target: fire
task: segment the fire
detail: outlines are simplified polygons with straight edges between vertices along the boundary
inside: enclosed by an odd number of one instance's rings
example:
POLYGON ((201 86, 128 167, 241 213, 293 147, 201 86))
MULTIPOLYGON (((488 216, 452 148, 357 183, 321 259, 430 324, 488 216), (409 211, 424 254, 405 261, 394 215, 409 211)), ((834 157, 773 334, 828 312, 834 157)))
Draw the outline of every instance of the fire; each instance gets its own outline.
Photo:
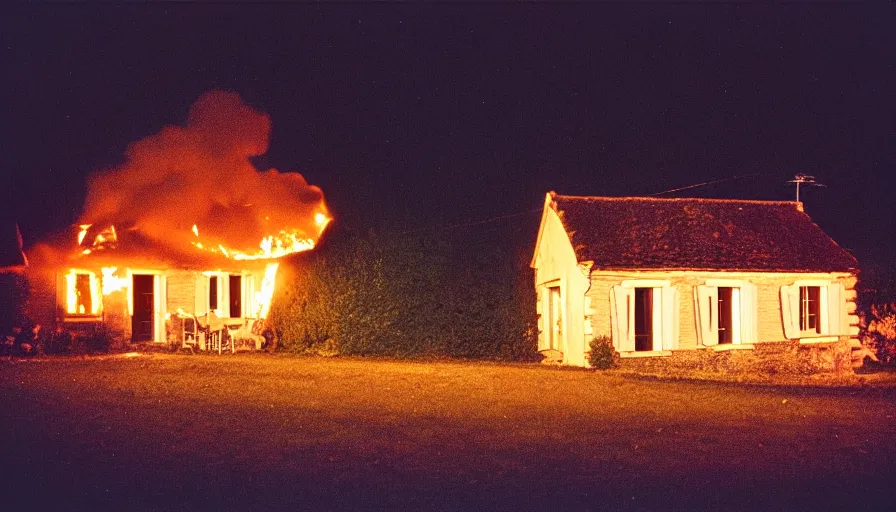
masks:
MULTIPOLYGON (((72 266, 90 268, 94 271, 71 270, 65 277, 65 307, 70 314, 97 315, 102 309, 103 296, 132 288, 132 273, 146 273, 132 268, 145 269, 155 275, 153 294, 163 309, 168 307, 167 286, 181 291, 181 281, 191 274, 179 270, 192 270, 197 291, 210 272, 216 273, 222 295, 229 293, 229 281, 221 281, 229 274, 235 283, 243 283, 238 293, 244 307, 239 316, 266 318, 271 305, 279 263, 274 260, 290 254, 313 249, 332 219, 320 188, 309 184, 299 173, 257 168, 254 161, 267 152, 271 129, 269 116, 245 104, 236 93, 210 90, 195 101, 183 126, 169 126, 128 146, 122 165, 91 175, 76 237, 77 249, 71 253, 73 261, 82 260, 72 266), (214 257, 196 257, 203 252, 214 257), (257 288, 263 265, 263 278, 257 288)), ((196 312, 203 311, 202 301, 218 300, 218 309, 229 306, 218 296, 204 298, 196 294, 196 312)), ((129 312, 133 312, 131 293, 127 293, 129 312)))
POLYGON ((88 230, 91 226, 91 224, 83 224, 79 226, 80 230, 77 237, 77 241, 78 245, 82 244, 84 239, 86 236, 88 230))
POLYGON ((91 175, 80 223, 85 234, 79 236, 79 250, 83 252, 141 243, 174 259, 179 257, 188 265, 196 248, 236 260, 270 259, 313 248, 330 219, 322 191, 309 183, 299 173, 257 168, 253 160, 267 152, 271 133, 270 116, 244 103, 237 93, 215 90, 203 94, 191 108, 185 124, 169 126, 128 146, 123 165, 91 175), (108 230, 93 234, 100 228, 113 225, 108 230))
MULTIPOLYGON (((87 247, 80 252, 85 255, 89 254, 96 250, 110 249, 114 249, 118 241, 118 234, 114 225, 110 225, 100 230, 95 234, 87 247)), ((81 224, 77 237, 78 247, 84 247, 88 235, 93 224, 81 224)))
MULTIPOLYGON (((315 238, 305 236, 303 232, 296 230, 290 232, 282 229, 277 235, 269 235, 262 238, 259 243, 257 251, 243 251, 220 244, 216 247, 207 247, 199 240, 194 240, 190 242, 194 247, 223 255, 227 258, 238 260, 251 260, 276 259, 294 253, 310 250, 315 247, 315 239, 320 236, 331 220, 326 214, 319 212, 314 215, 314 221, 318 231, 315 238)), ((200 239, 198 224, 193 224, 192 231, 196 239, 200 239)))
POLYGON ((269 311, 275 287, 275 280, 279 263, 269 263, 266 267, 264 277, 262 281, 260 291, 256 292, 255 298, 258 309, 257 318, 266 318, 269 311))
POLYGON ((121 290, 129 286, 129 278, 127 275, 124 277, 119 277, 115 275, 118 269, 117 267, 106 267, 102 269, 102 291, 103 295, 108 295, 113 292, 121 290))
POLYGON ((75 269, 71 269, 64 277, 66 293, 66 311, 70 314, 87 315, 85 314, 95 315, 99 314, 100 308, 100 304, 98 292, 98 281, 95 274, 89 271, 75 269))

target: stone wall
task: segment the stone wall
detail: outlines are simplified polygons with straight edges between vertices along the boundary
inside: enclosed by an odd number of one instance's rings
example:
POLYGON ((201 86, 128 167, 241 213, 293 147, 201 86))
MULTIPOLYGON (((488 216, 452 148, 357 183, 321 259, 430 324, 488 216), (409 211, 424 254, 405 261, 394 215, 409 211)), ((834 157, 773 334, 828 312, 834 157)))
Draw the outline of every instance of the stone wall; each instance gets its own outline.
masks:
POLYGON ((622 369, 635 371, 640 373, 687 377, 688 375, 705 374, 756 376, 773 376, 777 375, 802 376, 824 373, 831 374, 852 374, 850 341, 848 336, 841 336, 837 341, 828 343, 802 344, 797 340, 760 343, 755 344, 752 349, 722 350, 711 348, 672 351, 669 356, 639 357, 622 358, 619 365, 622 369))

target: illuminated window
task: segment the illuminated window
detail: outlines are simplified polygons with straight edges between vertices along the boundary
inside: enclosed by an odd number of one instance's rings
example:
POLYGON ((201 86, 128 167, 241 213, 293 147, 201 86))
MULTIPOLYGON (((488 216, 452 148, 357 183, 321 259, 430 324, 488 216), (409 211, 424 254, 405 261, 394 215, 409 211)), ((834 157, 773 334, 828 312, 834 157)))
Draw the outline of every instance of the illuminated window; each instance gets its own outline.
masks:
POLYGON ((90 288, 90 275, 86 274, 76 274, 75 287, 76 301, 74 313, 81 314, 86 314, 93 311, 92 304, 92 300, 90 288))
POLYGON ((819 286, 799 286, 800 297, 799 320, 799 324, 801 332, 810 332, 821 333, 821 325, 820 318, 821 302, 820 298, 821 292, 819 286))
POLYGON ((93 272, 72 270, 65 277, 66 297, 65 312, 70 315, 95 315, 99 314, 100 308, 99 281, 93 272))

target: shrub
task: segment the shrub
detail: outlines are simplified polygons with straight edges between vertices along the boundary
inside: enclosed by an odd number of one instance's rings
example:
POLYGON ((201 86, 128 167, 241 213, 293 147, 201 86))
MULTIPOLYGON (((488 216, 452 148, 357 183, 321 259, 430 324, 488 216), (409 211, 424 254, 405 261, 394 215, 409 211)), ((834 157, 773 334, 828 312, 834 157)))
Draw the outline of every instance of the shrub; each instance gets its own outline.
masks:
POLYGON ((423 354, 459 357, 521 360, 535 357, 535 305, 527 254, 516 254, 506 241, 518 239, 505 233, 502 237, 493 229, 474 233, 383 233, 372 231, 363 234, 343 231, 330 233, 318 249, 304 256, 304 264, 296 265, 296 275, 283 283, 272 305, 269 319, 284 350, 327 354, 409 356, 423 354))
POLYGON ((588 356, 589 362, 592 367, 596 369, 609 369, 615 367, 618 363, 619 355, 613 346, 611 338, 607 336, 599 336, 591 340, 590 344, 590 352, 588 356))
POLYGON ((875 352, 881 363, 886 364, 896 364, 896 303, 878 305, 871 305, 870 311, 862 315, 861 321, 862 333, 862 343, 875 352))

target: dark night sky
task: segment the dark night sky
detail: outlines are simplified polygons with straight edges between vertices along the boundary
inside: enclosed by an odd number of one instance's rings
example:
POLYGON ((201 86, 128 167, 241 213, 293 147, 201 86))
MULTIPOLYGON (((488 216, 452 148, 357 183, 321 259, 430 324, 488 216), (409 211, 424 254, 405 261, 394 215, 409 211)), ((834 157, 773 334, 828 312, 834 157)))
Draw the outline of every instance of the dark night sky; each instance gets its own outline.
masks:
POLYGON ((216 87, 233 90, 273 119, 271 148, 258 165, 298 171, 324 191, 338 222, 354 227, 383 224, 409 229, 458 223, 539 208, 548 189, 572 195, 644 195, 707 181, 754 174, 759 175, 676 194, 735 198, 792 199, 795 192, 785 181, 799 171, 814 175, 828 187, 808 190, 804 197, 809 215, 867 266, 888 265, 896 251, 895 211, 891 176, 896 162, 894 7, 888 6, 831 5, 770 7, 677 4, 551 5, 190 5, 124 6, 65 5, 3 7, 2 36, 6 138, 4 215, 19 220, 27 245, 75 221, 83 200, 84 177, 91 171, 119 163, 126 145, 171 123, 184 124, 189 106, 202 92, 216 87))

